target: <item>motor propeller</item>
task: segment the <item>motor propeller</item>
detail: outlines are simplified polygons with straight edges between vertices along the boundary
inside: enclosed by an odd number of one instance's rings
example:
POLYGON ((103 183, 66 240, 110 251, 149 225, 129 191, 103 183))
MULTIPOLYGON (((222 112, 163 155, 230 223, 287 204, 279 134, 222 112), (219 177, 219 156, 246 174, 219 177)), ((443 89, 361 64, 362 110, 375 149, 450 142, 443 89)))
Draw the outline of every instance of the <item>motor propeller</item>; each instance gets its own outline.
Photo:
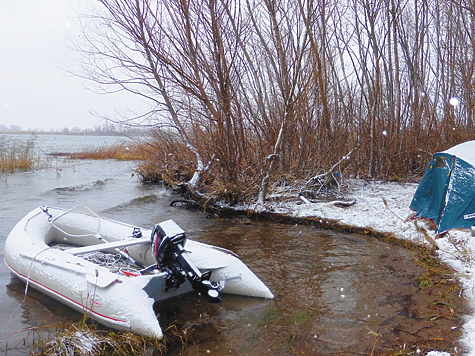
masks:
POLYGON ((184 247, 186 242, 186 233, 172 220, 169 220, 155 225, 152 231, 151 238, 152 250, 160 270, 167 273, 165 286, 166 290, 173 288, 177 288, 187 280, 191 283, 192 288, 201 294, 211 303, 218 303, 222 300, 219 295, 220 289, 220 283, 211 281, 210 279, 212 271, 202 273, 187 256, 187 252, 184 247))

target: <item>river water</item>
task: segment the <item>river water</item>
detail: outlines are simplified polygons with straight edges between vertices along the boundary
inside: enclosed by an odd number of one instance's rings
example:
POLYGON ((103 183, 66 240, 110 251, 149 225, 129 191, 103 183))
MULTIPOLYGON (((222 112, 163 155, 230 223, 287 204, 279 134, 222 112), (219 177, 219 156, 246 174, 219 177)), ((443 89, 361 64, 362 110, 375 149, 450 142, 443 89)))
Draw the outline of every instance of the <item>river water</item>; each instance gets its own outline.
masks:
MULTIPOLYGON (((202 355, 268 355, 351 353, 369 354, 376 343, 382 348, 394 343, 395 325, 405 325, 411 317, 407 312, 414 301, 411 295, 417 291, 417 279, 427 272, 416 264, 411 253, 401 248, 383 243, 369 237, 319 230, 309 226, 291 225, 253 220, 244 217, 229 219, 210 218, 207 213, 170 206, 170 201, 176 197, 171 191, 152 185, 141 185, 133 172, 134 164, 130 162, 81 160, 75 161, 51 158, 47 169, 0 176, 0 260, 3 261, 4 242, 13 226, 30 211, 42 205, 70 208, 82 204, 103 216, 148 228, 159 222, 172 218, 186 231, 189 238, 233 250, 262 279, 275 295, 274 301, 224 295, 221 304, 209 304, 198 296, 192 295, 157 306, 158 317, 163 329, 172 323, 188 330, 191 338, 183 349, 171 350, 169 354, 202 355)), ((25 297, 23 283, 11 275, 4 264, 0 262, 0 355, 27 355, 35 338, 29 327, 65 324, 80 321, 81 315, 30 289, 25 297)), ((113 143, 118 139, 75 136, 37 136, 36 145, 42 154, 71 151, 98 144, 113 143)))

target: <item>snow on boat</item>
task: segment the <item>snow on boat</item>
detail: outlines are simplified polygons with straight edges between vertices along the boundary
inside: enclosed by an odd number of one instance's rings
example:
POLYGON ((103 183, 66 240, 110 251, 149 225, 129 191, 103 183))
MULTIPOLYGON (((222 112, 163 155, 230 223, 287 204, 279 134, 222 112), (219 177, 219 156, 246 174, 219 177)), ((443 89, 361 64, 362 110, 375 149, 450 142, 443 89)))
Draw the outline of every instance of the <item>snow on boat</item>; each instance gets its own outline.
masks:
POLYGON ((273 298, 273 294, 247 266, 230 251, 213 246, 186 239, 185 232, 171 220, 158 224, 151 230, 99 217, 83 206, 68 210, 41 206, 25 216, 12 230, 5 243, 5 263, 15 275, 26 282, 26 290, 31 286, 76 310, 87 313, 91 318, 104 325, 119 330, 129 330, 143 335, 162 338, 162 331, 153 309, 154 302, 172 298, 195 290, 212 302, 220 302, 219 293, 225 293, 264 298, 273 298))

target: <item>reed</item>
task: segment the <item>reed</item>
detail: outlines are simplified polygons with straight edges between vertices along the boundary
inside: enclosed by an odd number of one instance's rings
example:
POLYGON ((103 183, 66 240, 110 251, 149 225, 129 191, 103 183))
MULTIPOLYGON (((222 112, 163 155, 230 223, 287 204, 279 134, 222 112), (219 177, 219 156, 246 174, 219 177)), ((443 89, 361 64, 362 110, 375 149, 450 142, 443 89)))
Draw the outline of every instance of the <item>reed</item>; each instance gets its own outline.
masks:
POLYGON ((138 142, 131 142, 129 143, 119 143, 111 146, 89 147, 80 152, 70 153, 57 153, 52 155, 57 156, 66 156, 72 159, 84 159, 103 160, 107 159, 126 160, 143 160, 149 158, 150 152, 146 149, 146 145, 138 142))
POLYGON ((34 151, 35 145, 35 136, 31 136, 26 143, 9 139, 4 136, 0 137, 0 171, 3 173, 11 173, 17 171, 27 171, 34 168, 38 161, 34 151))

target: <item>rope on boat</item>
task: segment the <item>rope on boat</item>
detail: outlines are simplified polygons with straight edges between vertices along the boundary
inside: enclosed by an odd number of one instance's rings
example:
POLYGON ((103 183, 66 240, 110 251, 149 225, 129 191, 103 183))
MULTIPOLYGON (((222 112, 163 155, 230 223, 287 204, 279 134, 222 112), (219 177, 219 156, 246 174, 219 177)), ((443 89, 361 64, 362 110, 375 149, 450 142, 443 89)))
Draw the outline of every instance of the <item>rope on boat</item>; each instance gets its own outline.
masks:
POLYGON ((131 270, 135 270, 130 262, 130 259, 124 257, 120 254, 114 254, 99 252, 90 252, 92 253, 82 254, 81 257, 86 260, 97 265, 99 265, 108 269, 113 273, 117 273, 124 269, 131 270))
MULTIPOLYGON (((106 268, 113 273, 118 273, 122 271, 129 271, 136 272, 140 270, 140 266, 136 265, 134 267, 134 261, 130 257, 126 256, 125 257, 119 253, 116 254, 99 251, 94 252, 84 253, 77 256, 87 261, 100 266, 106 268)), ((66 244, 56 244, 49 247, 53 249, 58 249, 66 251, 70 248, 75 248, 70 245, 66 244)))
POLYGON ((40 208, 46 215, 47 213, 48 219, 48 221, 51 222, 53 218, 53 217, 48 211, 48 207, 46 206, 41 206, 40 208))
MULTIPOLYGON (((102 237, 99 232, 99 231, 101 224, 101 218, 93 211, 86 206, 82 205, 78 205, 60 214, 56 217, 50 220, 48 216, 48 221, 52 223, 50 224, 64 234, 71 237, 80 237, 95 236, 101 241, 102 237), (79 234, 77 235, 69 233, 60 228, 59 226, 55 224, 55 220, 56 221, 67 214, 78 208, 83 208, 87 210, 91 215, 92 217, 96 217, 98 221, 98 223, 97 228, 95 233, 79 234)), ((47 215, 51 216, 50 214, 47 215)))
MULTIPOLYGON (((66 235, 73 237, 78 237, 95 236, 99 239, 103 239, 99 233, 101 221, 100 217, 90 209, 87 207, 82 205, 78 205, 68 210, 54 218, 48 211, 49 207, 47 206, 40 206, 40 210, 48 216, 48 222, 57 229, 66 235), (80 207, 84 208, 97 218, 99 223, 97 229, 95 233, 81 235, 77 235, 71 234, 65 231, 53 223, 57 220, 63 216, 80 207)), ((52 247, 48 247, 40 251, 33 257, 30 263, 24 294, 23 302, 25 302, 27 295, 28 290, 30 281, 30 275, 32 268, 33 263, 34 263, 39 255, 45 251, 49 250, 52 247)), ((25 225, 24 229, 27 234, 27 226, 31 219, 32 219, 42 213, 40 212, 29 218, 25 225)), ((49 229, 43 234, 47 235, 46 234, 49 229)))
MULTIPOLYGON (((96 214, 96 213, 86 206, 82 205, 78 205, 66 211, 54 218, 50 220, 48 217, 48 219, 54 227, 64 234, 71 237, 82 237, 93 236, 104 243, 108 243, 108 241, 102 237, 99 232, 101 225, 101 217, 96 214), (69 233, 65 231, 55 224, 55 221, 59 219, 69 213, 78 208, 82 208, 88 211, 92 217, 96 217, 98 221, 97 229, 96 229, 95 233, 79 234, 77 235, 69 233)), ((127 253, 119 249, 115 249, 123 258, 131 260, 133 263, 138 265, 136 261, 131 258, 127 253)), ((134 231, 135 234, 135 228, 134 231)))
POLYGON ((27 295, 30 279, 30 275, 32 268, 33 262, 35 262, 35 261, 40 254, 50 249, 50 247, 47 248, 42 250, 37 253, 33 258, 30 263, 30 266, 28 270, 28 274, 25 289, 23 302, 25 302, 27 297, 27 295))
MULTIPOLYGON (((93 211, 86 206, 82 205, 78 205, 68 210, 67 210, 55 217, 48 211, 49 206, 40 206, 41 211, 48 216, 47 221, 54 227, 64 234, 71 237, 81 237, 94 236, 98 239, 106 243, 108 242, 103 238, 99 232, 101 225, 101 218, 93 211), (60 228, 55 222, 62 217, 79 208, 83 208, 89 212, 91 217, 97 218, 98 222, 96 231, 86 234, 79 234, 77 235, 69 233, 60 228)), ((117 249, 117 255, 99 252, 89 253, 81 257, 91 262, 107 268, 112 271, 118 272, 125 269, 131 270, 135 270, 130 262, 137 264, 126 252, 117 249)), ((52 248, 48 247, 40 251, 34 256, 30 263, 24 294, 23 302, 25 303, 30 282, 30 275, 33 264, 41 253, 52 248)), ((40 212, 29 218, 23 229, 27 232, 27 226, 31 219, 32 219, 42 213, 40 212)), ((44 234, 46 235, 49 228, 44 234)))

